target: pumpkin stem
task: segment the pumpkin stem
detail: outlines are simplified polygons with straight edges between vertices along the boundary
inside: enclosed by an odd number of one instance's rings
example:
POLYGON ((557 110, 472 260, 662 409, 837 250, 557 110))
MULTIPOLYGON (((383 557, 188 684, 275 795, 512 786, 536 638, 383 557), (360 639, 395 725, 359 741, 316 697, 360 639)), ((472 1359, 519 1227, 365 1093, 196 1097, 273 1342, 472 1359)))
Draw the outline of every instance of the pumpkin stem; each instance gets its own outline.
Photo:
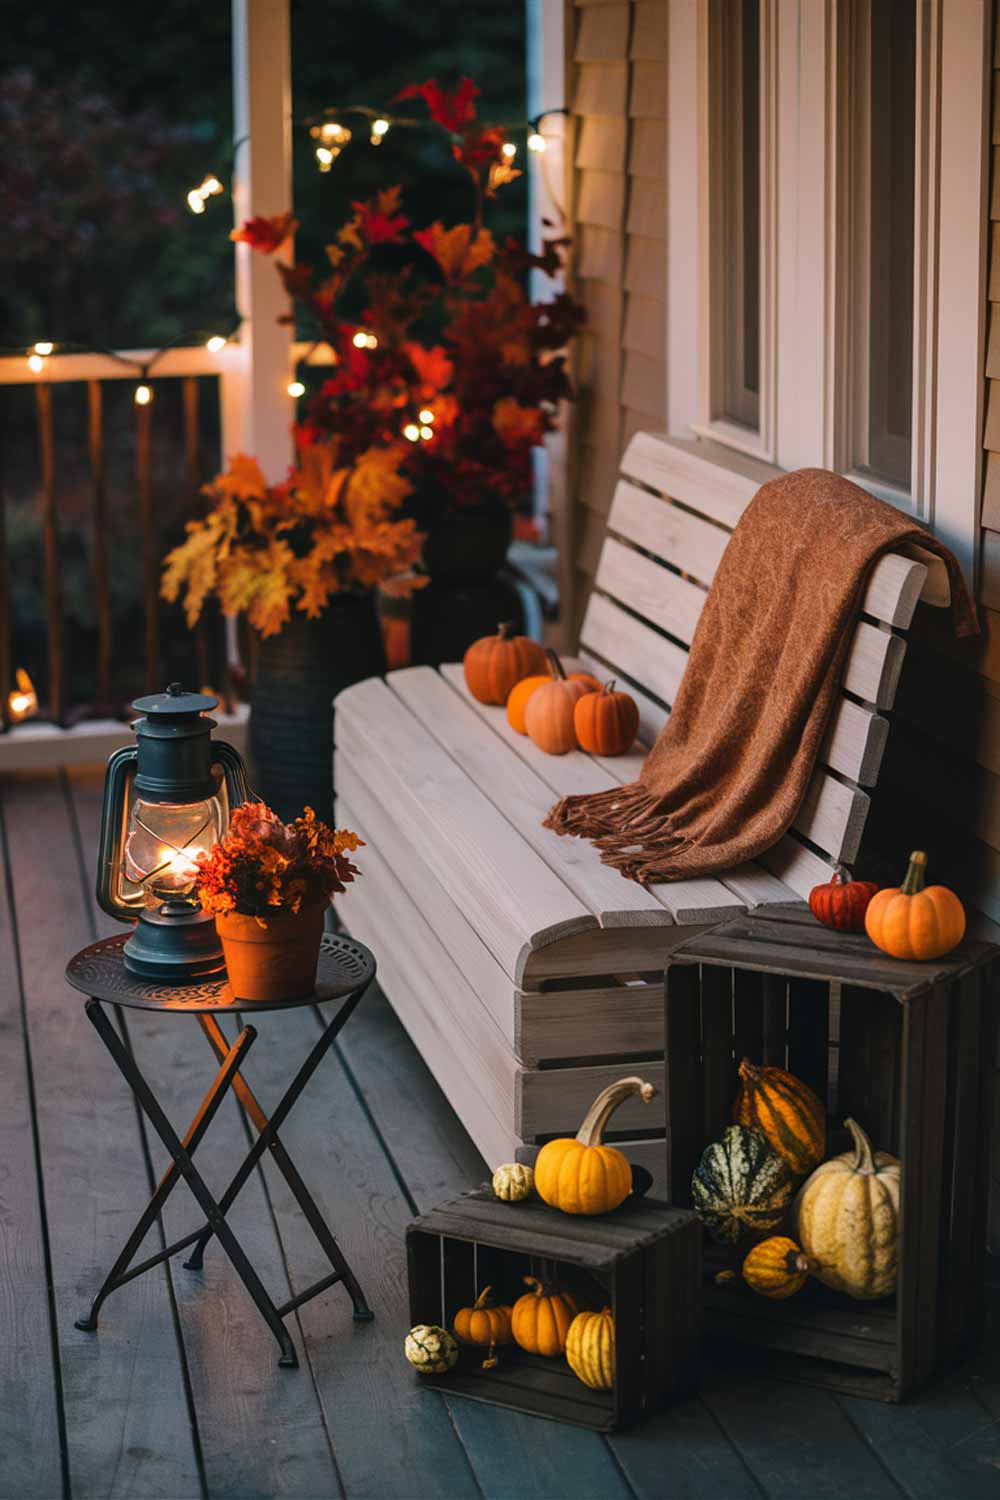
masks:
POLYGON ((810 1272, 813 1268, 813 1262, 802 1250, 790 1250, 786 1256, 786 1268, 789 1273, 796 1272, 810 1272))
POLYGON ((848 867, 842 864, 837 864, 831 877, 830 883, 840 885, 852 883, 853 878, 848 867))
POLYGON ((551 676, 555 681, 566 680, 566 674, 558 654, 551 648, 546 648, 546 655, 549 661, 551 676))
POLYGON ((509 621, 499 623, 497 628, 498 638, 502 640, 507 640, 513 637, 514 629, 514 623, 509 621))
POLYGON ((610 695, 615 691, 616 685, 616 679, 612 679, 603 686, 603 695, 610 695))
POLYGON ((855 1157, 852 1167, 853 1171, 865 1174, 875 1174, 876 1170, 872 1148, 869 1138, 853 1118, 848 1117, 844 1122, 846 1128, 850 1131, 855 1148, 855 1157))
POLYGON ((909 864, 906 876, 900 889, 902 895, 913 896, 923 889, 925 882, 927 859, 927 853, 920 851, 914 851, 910 856, 909 864))
POLYGON ((638 1094, 646 1104, 650 1101, 657 1091, 653 1085, 636 1076, 632 1076, 609 1085, 597 1097, 591 1106, 576 1136, 576 1140, 586 1147, 597 1146, 602 1143, 603 1132, 612 1113, 629 1095, 638 1094))
POLYGON ((523 1277, 524 1284, 532 1288, 535 1296, 542 1297, 544 1290, 543 1283, 536 1277, 528 1275, 523 1277))
POLYGON ((489 1300, 492 1289, 491 1286, 487 1286, 481 1291, 474 1304, 474 1308, 480 1310, 490 1305, 489 1300))
POLYGON ((741 1062, 738 1069, 738 1075, 741 1079, 749 1081, 759 1077, 760 1070, 756 1065, 752 1064, 748 1058, 744 1057, 741 1062))

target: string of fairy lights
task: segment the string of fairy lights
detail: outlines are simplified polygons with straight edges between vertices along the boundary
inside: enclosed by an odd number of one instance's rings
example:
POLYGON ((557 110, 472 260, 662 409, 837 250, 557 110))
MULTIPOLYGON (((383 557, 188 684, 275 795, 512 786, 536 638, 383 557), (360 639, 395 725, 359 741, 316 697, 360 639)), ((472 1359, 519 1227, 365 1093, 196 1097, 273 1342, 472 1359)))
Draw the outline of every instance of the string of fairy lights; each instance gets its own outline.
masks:
MULTIPOLYGON (((138 379, 132 394, 136 407, 148 407, 155 396, 150 380, 154 367, 171 348, 200 341, 211 354, 219 354, 238 336, 239 321, 225 334, 190 333, 179 336, 141 360, 104 347, 39 340, 26 349, 22 346, 1 352, 9 356, 26 357, 28 367, 33 376, 44 379, 53 355, 87 354, 104 356, 135 370, 138 379)), ((361 105, 327 108, 321 117, 306 119, 318 171, 328 173, 346 146, 360 134, 338 118, 344 116, 363 120, 371 147, 381 147, 391 129, 434 129, 453 139, 447 127, 432 119, 398 116, 361 105)), ((204 214, 210 201, 227 193, 221 176, 210 170, 186 194, 187 207, 196 217, 204 214)), ((561 108, 541 112, 527 121, 526 146, 545 172, 543 158, 550 144, 541 127, 548 117, 569 113, 561 108)), ((518 150, 517 142, 506 138, 500 146, 502 161, 491 166, 488 188, 493 189, 516 176, 513 166, 518 150)), ((411 443, 432 438, 434 413, 428 408, 420 410, 417 421, 407 423, 402 434, 411 443)), ((361 328, 354 335, 353 342, 357 348, 375 349, 378 341, 374 334, 361 328)), ((293 377, 286 386, 288 396, 296 400, 307 394, 303 381, 293 377)), ((250 136, 235 140, 231 149, 232 158, 250 136)), ((524 124, 489 127, 506 131, 525 129, 524 124)), ((547 193, 558 209, 558 199, 546 178, 547 193)))

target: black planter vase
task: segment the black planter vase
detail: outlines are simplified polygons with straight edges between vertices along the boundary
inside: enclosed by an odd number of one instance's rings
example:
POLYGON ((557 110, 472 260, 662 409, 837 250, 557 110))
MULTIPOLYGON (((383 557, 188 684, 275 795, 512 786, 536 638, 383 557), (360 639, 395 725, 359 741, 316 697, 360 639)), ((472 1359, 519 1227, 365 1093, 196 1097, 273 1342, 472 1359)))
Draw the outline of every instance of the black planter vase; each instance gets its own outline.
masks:
POLYGON ((499 505, 471 510, 452 508, 433 518, 424 548, 424 560, 431 582, 413 595, 411 607, 411 660, 414 665, 438 666, 443 662, 460 660, 468 646, 481 636, 495 633, 499 621, 512 621, 520 631, 524 614, 517 589, 502 572, 511 538, 512 521, 508 507, 499 505))
POLYGON ((372 593, 346 593, 334 596, 322 617, 315 621, 296 611, 279 634, 260 641, 252 699, 249 738, 257 792, 286 821, 310 805, 323 821, 333 820, 333 698, 346 686, 386 671, 382 638, 372 593))

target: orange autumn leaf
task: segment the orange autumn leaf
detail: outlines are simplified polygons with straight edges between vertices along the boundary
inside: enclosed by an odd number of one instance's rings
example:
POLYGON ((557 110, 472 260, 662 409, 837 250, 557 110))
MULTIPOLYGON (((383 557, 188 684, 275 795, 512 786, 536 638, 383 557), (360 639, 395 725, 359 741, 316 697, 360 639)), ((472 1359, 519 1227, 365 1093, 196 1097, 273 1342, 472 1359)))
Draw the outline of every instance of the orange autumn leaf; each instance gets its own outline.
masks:
POLYGON ((494 429, 507 446, 537 445, 542 439, 542 420, 539 408, 522 406, 514 397, 506 397, 496 402, 493 408, 492 421, 494 429))
POLYGON ((410 361, 419 381, 421 394, 426 399, 431 399, 451 382, 454 372, 454 366, 441 345, 436 345, 429 349, 415 343, 409 342, 403 345, 403 351, 410 361))
POLYGON ((477 233, 471 224, 459 224, 448 230, 438 220, 427 229, 415 232, 413 237, 438 263, 449 281, 459 281, 491 262, 495 253, 495 243, 489 230, 481 227, 477 233))

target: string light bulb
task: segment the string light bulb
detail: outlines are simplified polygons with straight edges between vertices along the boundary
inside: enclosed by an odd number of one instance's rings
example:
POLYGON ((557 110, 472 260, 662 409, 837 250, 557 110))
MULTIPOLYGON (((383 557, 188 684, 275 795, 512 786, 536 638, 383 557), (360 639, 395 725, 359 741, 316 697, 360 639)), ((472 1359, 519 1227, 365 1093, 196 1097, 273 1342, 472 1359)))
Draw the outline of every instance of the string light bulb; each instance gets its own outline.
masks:
POLYGON ((544 153, 547 149, 547 142, 541 134, 536 131, 529 134, 526 142, 528 150, 537 153, 544 153))
POLYGON ((199 190, 203 198, 216 195, 223 192, 223 188, 222 184, 214 174, 210 174, 203 181, 199 190))
POLYGON ((186 201, 191 212, 197 215, 204 213, 206 200, 210 197, 220 194, 224 191, 221 181, 213 174, 207 174, 199 186, 190 190, 186 196, 186 201))
POLYGON ((34 353, 40 356, 50 356, 54 350, 54 344, 49 341, 40 341, 35 343, 34 348, 34 353))
POLYGON ((420 438, 426 441, 431 439, 434 435, 433 428, 427 425, 420 426, 419 433, 420 438))
POLYGON ((45 361, 43 357, 37 353, 32 353, 28 358, 28 366, 32 373, 39 374, 43 370, 45 361))
POLYGON ((360 328, 353 336, 352 341, 355 348, 362 349, 374 349, 378 347, 378 341, 377 336, 369 331, 360 328))
POLYGON ((294 399, 298 399, 304 395, 306 390, 305 386, 301 381, 293 380, 287 385, 287 394, 294 399))
POLYGON ((372 124, 370 140, 372 145, 379 146, 390 128, 390 121, 380 117, 374 120, 372 124))
POLYGON ((420 429, 416 424, 411 422, 405 425, 403 429, 403 435, 409 442, 417 442, 420 437, 420 429))
POLYGON ((206 348, 209 352, 218 353, 225 347, 227 342, 226 338, 220 335, 212 335, 206 342, 206 348))
POLYGON ((328 172, 331 168, 334 161, 339 153, 339 148, 333 148, 321 145, 316 148, 315 153, 321 172, 328 172))
POLYGON ((517 148, 515 142, 505 141, 501 147, 502 153, 508 162, 512 160, 516 154, 517 148))
POLYGON ((191 189, 187 195, 187 203, 191 212, 197 215, 205 212, 205 202, 201 194, 198 189, 191 189))
POLYGON ((436 415, 428 408, 424 408, 418 414, 420 422, 425 425, 433 424, 436 415))
POLYGON ((148 406, 151 402, 153 398, 153 393, 151 387, 144 383, 140 383, 136 388, 134 394, 134 400, 136 405, 141 407, 148 406))

